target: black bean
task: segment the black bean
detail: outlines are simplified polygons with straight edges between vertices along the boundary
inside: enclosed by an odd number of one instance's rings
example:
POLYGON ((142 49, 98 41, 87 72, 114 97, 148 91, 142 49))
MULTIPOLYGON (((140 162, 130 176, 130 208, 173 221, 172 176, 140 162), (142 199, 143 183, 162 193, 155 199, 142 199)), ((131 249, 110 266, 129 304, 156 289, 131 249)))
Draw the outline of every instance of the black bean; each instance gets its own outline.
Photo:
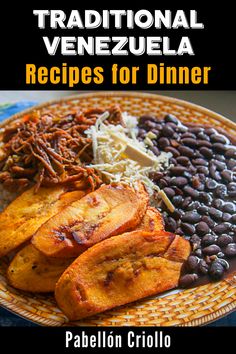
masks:
POLYGON ((235 166, 236 168, 236 160, 230 158, 227 162, 227 165, 228 169, 232 170, 235 166))
POLYGON ((170 172, 171 170, 171 173, 177 176, 181 175, 186 171, 187 171, 186 167, 178 165, 178 166, 171 167, 170 172))
POLYGON ((217 131, 213 128, 206 128, 205 130, 205 134, 210 135, 217 133, 215 132, 217 131))
POLYGON ((180 195, 183 196, 183 194, 184 194, 182 189, 176 186, 172 186, 172 187, 175 191, 176 195, 180 195))
POLYGON ((236 183, 232 182, 228 184, 227 189, 228 187, 228 192, 229 196, 234 197, 236 196, 236 183))
POLYGON ((229 231, 229 235, 236 237, 236 225, 235 224, 231 224, 231 230, 229 231))
POLYGON ((204 140, 198 140, 198 145, 199 149, 201 147, 206 147, 211 149, 212 148, 212 144, 208 141, 204 140))
POLYGON ((217 188, 218 185, 216 181, 210 178, 208 178, 206 182, 206 186, 209 190, 213 190, 217 188))
POLYGON ((150 179, 151 179, 155 182, 156 182, 161 179, 164 175, 162 172, 151 172, 149 175, 150 179))
POLYGON ((165 149, 166 147, 170 145, 170 143, 169 139, 168 139, 165 137, 161 137, 158 142, 161 149, 165 149))
POLYGON ((210 234, 205 234, 207 235, 203 236, 202 240, 202 244, 204 247, 207 246, 214 244, 216 241, 216 237, 214 235, 210 234))
POLYGON ((192 160, 193 165, 197 165, 206 166, 208 165, 208 162, 205 160, 201 158, 197 158, 192 160))
POLYGON ((215 153, 215 157, 216 161, 222 162, 226 160, 225 159, 224 155, 216 154, 215 153))
POLYGON ((190 165, 188 169, 191 174, 194 175, 196 172, 197 171, 196 167, 195 167, 192 165, 190 165))
POLYGON ((194 189, 189 186, 185 186, 184 188, 184 192, 191 196, 191 197, 196 199, 197 198, 199 197, 199 193, 198 191, 194 189))
POLYGON ((183 202, 182 204, 182 208, 184 209, 188 207, 187 206, 191 203, 192 199, 190 196, 188 197, 186 197, 183 202))
POLYGON ((155 130, 156 129, 159 131, 163 130, 162 129, 162 124, 157 122, 160 122, 156 120, 157 123, 156 124, 155 130))
POLYGON ((226 222, 230 221, 232 216, 230 215, 232 214, 227 213, 223 213, 222 218, 223 221, 226 222))
POLYGON ((200 177, 198 174, 198 176, 194 176, 191 182, 192 182, 192 184, 193 188, 197 189, 199 192, 203 192, 205 189, 205 185, 202 183, 196 183, 196 179, 198 179, 198 177, 200 181, 200 177))
POLYGON ((211 164, 209 168, 209 172, 211 177, 215 180, 219 182, 221 181, 221 175, 219 171, 217 171, 216 166, 212 164, 211 164))
POLYGON ((174 197, 175 196, 175 192, 172 188, 168 187, 166 187, 163 189, 166 195, 170 198, 174 197))
POLYGON ((186 146, 179 146, 179 152, 183 155, 189 157, 194 157, 194 151, 190 148, 186 146))
POLYGON ((224 247, 229 244, 233 242, 233 240, 231 236, 226 234, 224 234, 220 235, 217 239, 217 243, 220 247, 224 247))
POLYGON ((182 221, 185 222, 192 224, 194 224, 200 221, 201 217, 196 211, 189 211, 191 212, 186 212, 184 216, 182 217, 182 221))
POLYGON ((213 154, 211 150, 209 148, 205 147, 201 147, 199 151, 200 151, 203 156, 209 159, 212 158, 213 154))
POLYGON ((172 178, 168 175, 165 175, 163 178, 167 181, 168 185, 170 183, 171 179, 172 178))
POLYGON ((232 226, 228 223, 224 222, 224 223, 219 224, 215 226, 213 230, 215 233, 219 235, 225 233, 230 230, 230 226, 232 226))
MULTIPOLYGON (((236 179, 233 173, 236 168, 236 148, 227 146, 229 143, 228 138, 218 134, 216 130, 212 128, 190 127, 189 128, 178 126, 178 121, 174 116, 174 121, 168 119, 158 122, 153 117, 145 122, 145 118, 139 132, 140 140, 145 138, 147 132, 151 130, 157 135, 153 148, 159 148, 172 154, 170 161, 173 167, 160 175, 150 174, 154 182, 163 189, 176 207, 175 212, 170 214, 166 212, 165 220, 166 230, 179 234, 190 240, 193 250, 189 258, 190 266, 186 265, 186 271, 202 274, 208 274, 215 280, 219 278, 219 267, 223 268, 223 274, 228 264, 223 257, 233 257, 236 247, 236 204, 230 201, 236 196, 236 179), (218 269, 210 268, 216 260, 226 262, 218 265, 218 269), (201 253, 204 248, 204 254, 201 253)), ((159 149, 155 151, 160 154, 159 149)))
POLYGON ((209 227, 207 223, 203 221, 202 221, 198 223, 196 227, 196 231, 198 235, 202 236, 208 233, 209 231, 209 227))
POLYGON ((214 134, 210 136, 211 140, 211 141, 215 143, 215 142, 225 144, 227 143, 227 139, 222 135, 216 134, 214 134))
POLYGON ((192 173, 188 171, 185 171, 183 174, 183 176, 189 179, 193 178, 192 177, 192 173))
POLYGON ((192 138, 183 138, 182 140, 181 138, 181 143, 182 143, 187 146, 192 147, 196 147, 197 145, 198 144, 196 139, 192 138))
POLYGON ((223 207, 223 211, 227 213, 231 213, 231 214, 235 212, 236 210, 236 205, 234 203, 228 202, 230 203, 225 203, 223 207))
POLYGON ((217 187, 214 192, 216 197, 218 197, 222 199, 224 199, 227 194, 227 190, 226 186, 221 184, 222 185, 217 186, 217 187))
POLYGON ((183 214, 183 212, 180 208, 179 210, 175 209, 175 211, 171 214, 172 216, 175 220, 179 220, 183 214))
POLYGON ((156 117, 155 117, 151 115, 142 115, 139 119, 139 123, 143 124, 144 123, 147 121, 157 122, 155 121, 157 121, 156 117))
POLYGON ((200 173, 205 174, 203 175, 208 175, 209 173, 209 169, 207 167, 203 166, 197 166, 197 172, 200 173))
POLYGON ((212 161, 213 163, 219 171, 222 171, 226 168, 226 164, 223 162, 215 160, 212 161))
POLYGON ((198 264, 198 270, 201 274, 206 275, 208 272, 209 267, 208 266, 206 262, 204 261, 206 260, 201 259, 198 264))
POLYGON ((190 127, 189 130, 191 133, 198 134, 201 132, 203 132, 204 129, 200 127, 190 127))
POLYGON ((206 179, 207 179, 205 175, 201 173, 200 174, 199 172, 198 177, 202 183, 205 183, 206 179))
POLYGON ((175 234, 182 236, 184 235, 184 234, 183 230, 179 227, 178 227, 175 232, 175 234))
POLYGON ((198 275, 194 273, 192 274, 186 274, 180 277, 179 284, 180 287, 182 288, 186 288, 190 286, 198 279, 198 275))
POLYGON ((219 252, 221 251, 221 250, 219 246, 215 244, 212 244, 208 246, 203 248, 203 250, 202 250, 204 254, 209 256, 214 255, 215 255, 219 252))
POLYGON ((232 171, 226 170, 225 170, 221 172, 221 175, 224 180, 228 182, 232 182, 233 178, 233 174, 232 171))
POLYGON ((171 184, 178 187, 182 187, 186 185, 188 182, 187 178, 183 177, 174 177, 173 179, 172 177, 171 184))
POLYGON ((177 227, 177 224, 175 220, 171 217, 167 218, 167 219, 165 223, 166 229, 171 232, 175 232, 177 227))
POLYGON ((210 140, 209 136, 204 133, 205 132, 201 132, 199 133, 198 134, 198 138, 200 139, 209 141, 210 140))
POLYGON ((167 124, 163 127, 162 132, 163 136, 168 137, 172 137, 174 133, 174 131, 172 127, 169 125, 167 124))
POLYGON ((236 243, 231 243, 229 244, 225 247, 224 252, 226 256, 231 257, 236 256, 236 243))
POLYGON ((190 271, 196 271, 198 266, 199 259, 196 256, 190 255, 187 260, 186 263, 187 269, 190 271))
POLYGON ((212 218, 217 220, 222 218, 222 212, 219 210, 213 207, 212 207, 210 208, 209 209, 209 214, 212 218))
MULTIPOLYGON (((148 148, 155 147, 157 148, 157 140, 154 140, 153 138, 152 143, 153 145, 150 147, 148 148)), ((159 149, 158 148, 158 150, 159 150, 159 149)))
POLYGON ((224 204, 223 200, 219 199, 214 199, 212 203, 212 206, 216 207, 214 208, 222 209, 222 208, 224 204))
POLYGON ((190 236, 194 234, 195 232, 195 227, 192 225, 188 223, 185 223, 181 222, 181 227, 184 232, 185 233, 190 236))
POLYGON ((194 210, 194 211, 198 210, 198 209, 200 205, 201 204, 197 201, 193 201, 195 202, 191 202, 189 205, 188 204, 187 211, 191 211, 194 210))
POLYGON ((202 205, 198 208, 197 212, 198 210, 198 214, 199 212, 202 216, 204 214, 205 216, 208 212, 208 207, 204 205, 202 205))
POLYGON ((178 125, 177 127, 177 131, 180 133, 184 133, 188 131, 188 128, 182 125, 178 125))
POLYGON ((155 129, 152 129, 152 133, 154 133, 158 138, 160 134, 160 131, 156 129, 158 125, 157 124, 155 129))
POLYGON ((160 150, 155 146, 151 146, 150 149, 156 156, 159 156, 160 154, 160 150))
POLYGON ((201 248, 198 248, 194 250, 194 254, 198 257, 201 258, 202 256, 202 252, 201 248))
MULTIPOLYGON (((170 158, 170 163, 174 165, 178 164, 177 163, 175 158, 173 157, 170 158)), ((167 148, 168 150, 168 147, 167 148)))
POLYGON ((177 162, 184 166, 186 166, 190 164, 190 161, 188 157, 184 156, 179 156, 181 157, 177 157, 176 160, 177 162))
POLYGON ((223 277, 224 273, 224 268, 221 263, 217 260, 213 262, 210 266, 209 270, 209 274, 212 279, 216 281, 220 280, 223 277))
POLYGON ((178 195, 176 196, 174 196, 172 200, 172 202, 176 207, 180 206, 183 201, 183 200, 182 196, 178 195))
POLYGON ((224 153, 226 149, 226 146, 221 143, 214 143, 212 146, 213 150, 218 153, 224 153))
POLYGON ((144 138, 145 137, 147 133, 145 129, 139 128, 138 135, 144 138))
POLYGON ((192 138, 196 139, 196 135, 192 133, 188 132, 186 132, 182 134, 182 138, 192 138))
POLYGON ((231 148, 227 149, 227 150, 225 154, 226 157, 230 158, 234 158, 235 160, 236 156, 236 148, 231 148))
POLYGON ((204 184, 200 184, 197 188, 198 191, 204 191, 205 189, 205 188, 204 184))
POLYGON ((203 215, 201 221, 205 222, 211 229, 215 226, 215 222, 210 218, 211 217, 207 215, 203 215))
POLYGON ((229 268, 229 263, 224 259, 218 259, 218 261, 224 268, 224 269, 228 270, 229 268))
POLYGON ((171 114, 167 114, 164 118, 165 122, 170 122, 175 124, 178 125, 179 123, 178 119, 173 115, 171 114))
POLYGON ((168 183, 166 179, 162 178, 163 179, 160 179, 158 184, 161 189, 162 189, 168 186, 168 183))
POLYGON ((197 245, 194 247, 199 247, 201 243, 201 241, 200 237, 195 234, 191 236, 190 240, 193 245, 197 245))
POLYGON ((179 156, 180 156, 180 155, 179 151, 175 148, 171 146, 167 146, 165 149, 165 152, 170 152, 175 158, 179 156))
POLYGON ((144 126, 150 130, 157 128, 156 127, 156 122, 149 120, 147 120, 144 124, 144 126))
POLYGON ((204 203, 204 204, 209 205, 212 203, 212 198, 210 194, 205 192, 200 192, 199 196, 199 200, 204 203))
POLYGON ((234 224, 236 223, 236 214, 235 214, 233 215, 232 216, 230 221, 233 225, 234 224))

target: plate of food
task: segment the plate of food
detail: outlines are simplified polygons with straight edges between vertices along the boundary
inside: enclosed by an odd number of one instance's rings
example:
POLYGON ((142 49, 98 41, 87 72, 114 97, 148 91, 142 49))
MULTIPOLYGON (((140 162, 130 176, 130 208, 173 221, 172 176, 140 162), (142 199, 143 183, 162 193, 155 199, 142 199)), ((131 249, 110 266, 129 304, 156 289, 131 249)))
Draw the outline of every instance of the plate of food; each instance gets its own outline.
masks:
POLYGON ((18 315, 42 325, 55 326, 193 326, 209 323, 235 310, 236 304, 236 145, 235 137, 236 124, 205 108, 183 101, 168 97, 138 92, 94 92, 73 96, 39 105, 15 115, 1 123, 0 138, 0 201, 1 205, 0 224, 0 304, 18 315))

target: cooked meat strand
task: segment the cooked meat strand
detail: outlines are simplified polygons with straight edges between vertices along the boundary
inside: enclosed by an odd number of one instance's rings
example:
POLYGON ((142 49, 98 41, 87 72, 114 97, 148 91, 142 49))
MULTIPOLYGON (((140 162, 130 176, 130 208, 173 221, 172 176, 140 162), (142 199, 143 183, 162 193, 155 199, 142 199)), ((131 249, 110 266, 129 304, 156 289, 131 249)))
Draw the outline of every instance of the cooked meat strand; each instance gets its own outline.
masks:
MULTIPOLYGON (((94 108, 86 111, 81 111, 69 114, 63 117, 59 117, 49 114, 45 114, 40 116, 39 112, 34 112, 25 116, 4 129, 2 139, 4 144, 1 148, 2 152, 0 160, 0 182, 9 189, 17 189, 21 187, 23 182, 24 186, 36 183, 36 192, 41 185, 48 186, 59 184, 67 184, 85 180, 90 183, 93 190, 97 188, 102 182, 93 169, 84 167, 84 164, 92 161, 92 152, 91 139, 87 137, 84 132, 92 125, 94 125, 99 116, 107 110, 100 108, 94 108)), ((108 109, 109 115, 107 122, 114 124, 123 124, 121 112, 119 106, 115 106, 108 109)))

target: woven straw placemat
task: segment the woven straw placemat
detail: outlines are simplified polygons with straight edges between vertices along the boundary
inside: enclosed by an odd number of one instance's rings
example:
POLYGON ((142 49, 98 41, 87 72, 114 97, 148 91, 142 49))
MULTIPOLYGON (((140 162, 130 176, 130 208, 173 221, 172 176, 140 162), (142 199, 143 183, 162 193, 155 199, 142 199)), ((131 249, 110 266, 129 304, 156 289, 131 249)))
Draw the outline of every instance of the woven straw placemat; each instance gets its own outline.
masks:
MULTIPOLYGON (((222 281, 178 292, 170 293, 165 296, 154 296, 77 322, 68 323, 67 319, 58 308, 52 295, 36 295, 16 290, 8 285, 5 277, 7 265, 7 260, 3 258, 0 262, 0 304, 8 309, 25 318, 43 325, 54 326, 80 326, 84 325, 93 326, 141 326, 193 326, 206 324, 227 314, 236 309, 236 273, 222 281)), ((205 124, 222 128, 231 134, 235 134, 236 124, 217 114, 202 107, 172 98, 138 92, 94 92, 79 95, 39 105, 34 108, 44 113, 51 113, 62 116, 80 108, 89 108, 97 106, 107 107, 114 104, 119 104, 123 110, 137 116, 144 114, 154 114, 161 117, 168 113, 176 115, 181 121, 205 124)), ((18 119, 32 108, 3 121, 2 126, 13 120, 18 119)))

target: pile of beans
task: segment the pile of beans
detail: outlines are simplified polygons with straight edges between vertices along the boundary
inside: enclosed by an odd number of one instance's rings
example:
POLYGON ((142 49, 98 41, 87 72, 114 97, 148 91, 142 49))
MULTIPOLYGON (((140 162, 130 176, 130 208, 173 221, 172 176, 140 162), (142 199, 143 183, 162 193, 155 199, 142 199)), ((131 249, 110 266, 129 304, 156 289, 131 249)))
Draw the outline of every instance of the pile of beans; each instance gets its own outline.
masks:
POLYGON ((182 125, 174 115, 166 115, 163 120, 158 120, 152 116, 146 115, 139 118, 139 139, 144 141, 158 157, 161 151, 169 152, 173 155, 170 161, 171 167, 163 172, 151 172, 151 179, 164 191, 175 207, 175 211, 171 213, 163 203, 161 207, 167 231, 181 235, 190 240, 192 247, 192 252, 185 264, 183 274, 180 280, 180 286, 185 287, 191 286, 196 283, 198 279, 204 276, 216 281, 222 278, 225 272, 229 270, 232 258, 236 256, 236 148, 226 135, 219 133, 216 129, 197 125, 182 125))

